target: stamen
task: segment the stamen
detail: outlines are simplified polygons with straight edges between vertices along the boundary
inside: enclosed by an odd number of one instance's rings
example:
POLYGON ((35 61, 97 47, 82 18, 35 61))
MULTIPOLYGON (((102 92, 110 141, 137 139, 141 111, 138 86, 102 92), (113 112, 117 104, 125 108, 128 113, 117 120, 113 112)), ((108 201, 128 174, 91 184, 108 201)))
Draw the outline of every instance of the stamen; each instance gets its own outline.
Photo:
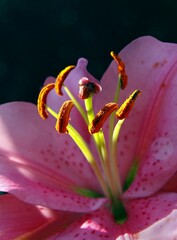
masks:
POLYGON ((85 99, 89 98, 90 96, 91 95, 99 93, 101 90, 102 92, 102 89, 100 85, 96 83, 92 82, 89 81, 88 78, 84 77, 80 79, 79 84, 79 97, 84 100, 85 99))
POLYGON ((125 66, 123 62, 119 56, 120 55, 115 54, 112 50, 110 53, 110 54, 117 63, 118 65, 118 72, 120 73, 121 81, 121 88, 123 89, 127 86, 128 78, 125 72, 125 66))
POLYGON ((139 90, 135 90, 129 97, 129 98, 124 101, 124 102, 120 107, 116 113, 117 118, 120 119, 124 119, 126 118, 133 107, 134 105, 134 103, 136 99, 141 93, 139 90))
MULTIPOLYGON (((85 157, 88 162, 91 166, 100 184, 105 196, 109 198, 110 194, 106 184, 102 175, 102 173, 100 169, 98 164, 84 139, 82 137, 70 123, 68 123, 68 133, 73 140, 81 151, 85 157)), ((50 107, 46 106, 47 110, 51 113, 52 116, 58 120, 58 116, 50 107)), ((69 100, 69 101, 73 102, 70 100, 69 100)))
POLYGON ((85 111, 78 101, 71 92, 68 88, 67 85, 66 87, 64 83, 63 86, 63 87, 66 93, 73 102, 75 106, 79 112, 86 123, 87 124, 88 124, 88 120, 86 115, 85 112, 85 111))
POLYGON ((61 107, 58 115, 55 127, 57 131, 57 132, 62 133, 68 133, 68 132, 67 128, 70 117, 70 113, 73 106, 74 106, 74 102, 73 104, 72 100, 67 100, 69 101, 65 101, 61 107))
POLYGON ((115 195, 115 196, 119 196, 121 194, 122 190, 120 175, 119 168, 117 164, 118 159, 117 158, 117 151, 118 147, 117 144, 120 131, 122 125, 125 119, 132 108, 134 104, 135 100, 140 93, 140 91, 139 90, 135 90, 130 96, 121 106, 116 113, 116 116, 118 113, 118 118, 120 119, 117 123, 114 129, 112 136, 112 140, 110 146, 110 160, 111 158, 110 165, 112 174, 114 181, 115 179, 115 184, 117 188, 117 192, 115 195))
MULTIPOLYGON (((101 164, 104 175, 105 173, 106 180, 108 187, 109 191, 110 191, 114 194, 115 190, 111 187, 115 185, 113 184, 112 183, 111 174, 109 170, 109 162, 107 149, 104 134, 102 130, 101 130, 96 133, 92 135, 93 138, 97 149, 101 164)), ((92 123, 93 119, 95 118, 93 108, 92 99, 93 101, 93 96, 90 96, 90 97, 84 100, 85 104, 85 106, 89 123, 92 123)))
POLYGON ((118 105, 115 103, 111 103, 113 102, 106 104, 97 114, 90 124, 89 126, 89 130, 90 134, 93 134, 99 132, 99 131, 102 127, 104 123, 111 114, 114 111, 118 109, 118 105))
POLYGON ((48 113, 47 113, 45 105, 46 105, 46 99, 48 94, 55 86, 55 84, 53 83, 51 83, 47 85, 42 88, 39 94, 37 103, 37 107, 39 115, 44 119, 46 119, 48 117, 48 113))
POLYGON ((61 96, 63 95, 63 93, 61 89, 64 82, 66 78, 72 69, 76 67, 74 65, 70 65, 72 66, 69 66, 62 70, 58 75, 56 79, 55 86, 56 93, 61 96))

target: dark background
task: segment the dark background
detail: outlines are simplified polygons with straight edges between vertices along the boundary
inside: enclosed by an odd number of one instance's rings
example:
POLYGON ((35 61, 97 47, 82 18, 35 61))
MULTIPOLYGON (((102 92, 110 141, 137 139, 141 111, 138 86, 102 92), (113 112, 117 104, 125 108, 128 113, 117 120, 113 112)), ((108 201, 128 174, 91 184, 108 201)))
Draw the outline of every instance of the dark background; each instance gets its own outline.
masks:
POLYGON ((18 0, 0 0, 0 103, 18 100, 36 102, 37 96, 44 79, 49 75, 56 76, 61 69, 68 65, 75 64, 79 57, 86 57, 89 61, 89 71, 99 79, 111 60, 109 55, 110 49, 118 52, 127 44, 132 40, 143 35, 151 35, 162 41, 173 42, 177 42, 177 0, 146 1, 116 0, 102 1, 92 0, 88 1, 76 0, 18 0))

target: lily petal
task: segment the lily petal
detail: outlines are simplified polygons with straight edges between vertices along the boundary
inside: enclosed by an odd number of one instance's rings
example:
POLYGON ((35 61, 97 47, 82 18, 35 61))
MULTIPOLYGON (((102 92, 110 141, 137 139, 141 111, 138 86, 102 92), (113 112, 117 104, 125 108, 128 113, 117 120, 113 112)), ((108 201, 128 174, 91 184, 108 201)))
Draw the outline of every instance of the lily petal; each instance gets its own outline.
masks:
POLYGON ((155 228, 153 227, 160 223, 164 233, 165 233, 166 230, 168 234, 169 233, 166 228, 166 222, 168 222, 168 220, 173 219, 176 223, 177 211, 177 194, 175 193, 159 193, 155 195, 150 197, 143 198, 130 200, 126 202, 126 209, 128 216, 127 225, 128 223, 128 228, 129 232, 133 233, 137 233, 141 235, 141 232, 145 233, 146 229, 149 234, 149 237, 145 238, 149 240, 152 236, 155 237, 151 239, 173 239, 174 238, 170 238, 172 235, 177 234, 176 229, 172 223, 171 228, 171 230, 169 236, 163 238, 159 238, 159 232, 156 232, 155 228))
MULTIPOLYGON (((159 190, 172 176, 176 172, 177 166, 176 156, 177 152, 176 144, 177 140, 176 130, 177 114, 176 108, 177 104, 176 91, 177 93, 177 45, 168 43, 161 42, 152 37, 142 37, 132 42, 119 53, 125 64, 126 72, 129 78, 128 85, 125 90, 121 91, 120 102, 121 104, 135 89, 139 89, 142 93, 124 124, 121 130, 118 149, 118 159, 123 182, 133 161, 138 161, 140 166, 139 172, 136 179, 127 193, 127 197, 131 195, 131 197, 138 197, 147 196, 159 190)), ((102 92, 104 101, 110 101, 111 96, 107 93, 114 91, 117 78, 117 67, 115 62, 112 62, 101 81, 103 90, 102 92)))
MULTIPOLYGON (((56 217, 58 215, 58 220, 59 218, 58 212, 56 215, 55 211, 39 206, 28 204, 19 200, 13 196, 9 194, 5 194, 7 195, 2 195, 0 198, 0 237, 2 240, 13 239, 19 238, 25 234, 30 233, 37 231, 40 229, 43 229, 44 234, 48 234, 46 232, 47 228, 47 224, 51 223, 56 217)), ((58 223, 57 230, 58 233, 61 225, 61 230, 63 225, 58 223)), ((54 233, 51 230, 49 237, 50 236, 54 233)), ((65 219, 70 219, 65 216, 65 219)), ((63 214, 62 218, 65 215, 63 214)), ((31 238, 27 238, 25 239, 29 239, 31 238)), ((42 235, 39 236, 42 237, 42 235)))
POLYGON ((47 122, 43 121, 37 114, 35 105, 27 103, 17 103, 5 104, 0 106, 0 142, 2 143, 0 147, 0 158, 1 162, 0 175, 0 190, 11 193, 23 200, 30 203, 46 206, 55 209, 75 211, 82 212, 96 209, 107 201, 105 198, 100 198, 96 199, 80 196, 77 192, 77 186, 94 190, 92 191, 100 192, 100 188, 96 179, 89 165, 71 140, 65 135, 60 136, 50 124, 50 120, 47 122))
POLYGON ((123 224, 118 224, 115 222, 111 213, 107 208, 101 208, 93 212, 86 214, 77 220, 64 231, 60 234, 56 235, 56 239, 60 240, 75 239, 80 240, 84 239, 87 240, 92 239, 99 240, 103 239, 118 240, 135 240, 139 239, 144 240, 154 240, 159 239, 164 240, 168 239, 171 240, 176 239, 177 235, 176 227, 177 219, 177 194, 161 194, 148 198, 133 200, 127 203, 127 207, 128 217, 127 221, 123 224))

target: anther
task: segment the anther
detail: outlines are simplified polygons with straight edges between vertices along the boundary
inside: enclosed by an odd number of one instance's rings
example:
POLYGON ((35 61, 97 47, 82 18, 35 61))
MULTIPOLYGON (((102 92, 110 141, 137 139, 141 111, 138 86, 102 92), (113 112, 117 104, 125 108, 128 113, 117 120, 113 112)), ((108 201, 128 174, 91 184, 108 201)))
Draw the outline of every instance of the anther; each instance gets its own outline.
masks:
POLYGON ((111 114, 114 111, 118 109, 118 105, 116 103, 110 102, 112 103, 107 103, 96 115, 94 119, 92 121, 89 126, 89 133, 92 134, 99 132, 99 130, 100 130, 107 119, 111 114))
POLYGON ((73 104, 72 100, 67 100, 69 101, 65 101, 61 107, 59 112, 58 115, 55 127, 57 131, 57 132, 62 133, 68 133, 68 132, 67 128, 70 117, 70 113, 73 106, 74 106, 74 102, 73 104))
POLYGON ((64 82, 66 78, 72 69, 76 67, 74 65, 70 65, 72 66, 69 66, 62 70, 58 75, 56 79, 55 86, 56 93, 61 96, 63 95, 62 91, 61 89, 64 82))
POLYGON ((120 73, 121 79, 121 88, 123 89, 127 86, 128 78, 125 72, 125 66, 123 62, 119 56, 120 55, 115 54, 112 50, 110 53, 110 54, 117 63, 118 65, 118 72, 120 73))
POLYGON ((88 78, 84 77, 80 79, 79 82, 79 96, 81 99, 85 99, 89 98, 90 95, 96 94, 100 92, 101 90, 102 92, 102 89, 100 85, 96 83, 92 82, 89 81, 88 78))
POLYGON ((126 118, 133 107, 136 99, 141 93, 139 90, 135 90, 129 97, 129 98, 124 101, 124 102, 120 107, 116 113, 116 115, 118 119, 122 119, 126 118))
POLYGON ((48 94, 55 86, 55 84, 53 83, 51 83, 47 85, 42 88, 39 94, 37 103, 37 107, 39 115, 44 119, 46 119, 48 117, 48 113, 47 113, 45 105, 46 105, 46 99, 48 94))

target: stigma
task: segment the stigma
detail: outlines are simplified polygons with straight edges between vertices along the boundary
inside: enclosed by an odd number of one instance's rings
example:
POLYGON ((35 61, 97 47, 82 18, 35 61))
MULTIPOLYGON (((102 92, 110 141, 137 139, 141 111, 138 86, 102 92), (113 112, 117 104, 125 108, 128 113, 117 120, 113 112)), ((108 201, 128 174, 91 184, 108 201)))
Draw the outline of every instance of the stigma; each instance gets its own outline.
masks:
MULTIPOLYGON (((110 200, 112 208, 113 214, 117 220, 122 220, 123 216, 117 217, 116 212, 120 210, 126 214, 123 204, 120 201, 120 197, 124 189, 121 182, 120 173, 117 162, 117 147, 120 130, 123 123, 129 115, 132 110, 137 99, 141 92, 137 89, 126 98, 122 105, 119 106, 119 97, 120 89, 125 89, 128 83, 127 77, 124 64, 120 57, 113 52, 110 53, 117 65, 117 86, 114 91, 116 92, 111 94, 117 97, 111 102, 105 103, 96 114, 95 112, 94 105, 94 99, 97 95, 101 100, 102 89, 101 82, 90 81, 89 74, 78 79, 74 83, 78 90, 78 94, 72 92, 72 90, 67 85, 67 79, 72 80, 72 71, 77 71, 81 67, 72 65, 67 67, 58 74, 54 83, 51 83, 43 87, 40 92, 37 103, 37 107, 39 114, 43 119, 47 119, 49 114, 53 116, 56 120, 55 128, 58 134, 68 134, 83 154, 85 159, 89 164, 99 183, 103 195, 110 200), (90 148, 88 143, 74 126, 72 122, 77 119, 72 119, 72 111, 74 107, 81 116, 88 132, 94 144, 98 154, 94 156, 90 148), (48 94, 52 91, 59 96, 58 100, 61 104, 58 112, 54 111, 47 103, 48 94), (105 134, 107 130, 109 134, 105 134), (65 99, 67 95, 68 100, 65 99), (104 128, 105 125, 109 127, 104 128), (63 101, 63 95, 65 96, 63 101)), ((88 189, 82 190, 78 187, 76 190, 77 193, 84 193, 88 198, 87 193, 92 194, 92 190, 88 189)), ((93 191, 93 197, 96 195, 93 191)))

